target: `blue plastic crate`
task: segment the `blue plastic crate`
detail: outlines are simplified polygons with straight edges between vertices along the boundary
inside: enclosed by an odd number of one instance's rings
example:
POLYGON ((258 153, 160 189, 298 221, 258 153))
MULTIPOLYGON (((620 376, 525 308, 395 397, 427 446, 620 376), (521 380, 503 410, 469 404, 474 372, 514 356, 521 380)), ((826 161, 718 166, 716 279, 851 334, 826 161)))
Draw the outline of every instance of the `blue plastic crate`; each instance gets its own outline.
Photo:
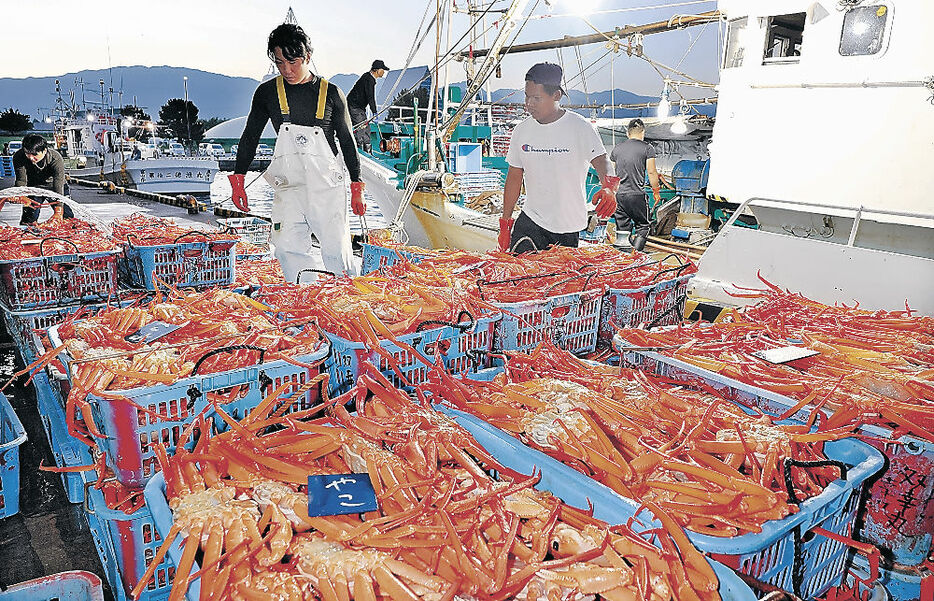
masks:
MULTIPOLYGON (((880 453, 868 445, 855 439, 827 442, 823 447, 829 459, 841 462, 848 467, 847 477, 831 482, 821 494, 800 503, 800 511, 781 520, 773 520, 763 524, 761 533, 750 533, 729 538, 717 537, 685 531, 698 549, 713 554, 716 559, 762 581, 790 591, 794 588, 793 576, 800 576, 799 591, 803 599, 822 595, 832 586, 840 583, 845 572, 848 548, 841 543, 819 536, 805 537, 805 533, 819 526, 829 531, 849 537, 855 536, 854 527, 865 482, 883 467, 884 460, 880 453), (804 541, 796 545, 795 537, 804 537, 804 541)), ((568 467, 562 478, 574 483, 583 495, 599 494, 606 498, 595 506, 610 505, 621 497, 603 485, 568 467)), ((509 434, 475 417, 463 414, 472 420, 480 422, 488 436, 482 444, 502 445, 506 447, 525 446, 509 434)), ((489 380, 502 370, 495 368, 467 376, 478 380, 489 380)))
POLYGON ((494 342, 494 351, 532 351, 543 339, 549 339, 561 348, 579 354, 592 352, 596 349, 603 296, 602 290, 586 290, 582 292, 570 293, 538 300, 532 300, 513 303, 494 303, 503 313, 503 319, 497 324, 494 342))
POLYGON ((427 375, 439 359, 449 373, 462 373, 483 363, 492 348, 494 336, 494 327, 502 316, 497 315, 475 319, 471 326, 467 320, 460 322, 461 327, 443 326, 398 336, 397 340, 414 348, 416 352, 433 363, 428 365, 418 356, 388 340, 380 341, 380 347, 390 355, 406 379, 405 383, 394 370, 389 360, 363 343, 355 342, 327 332, 333 350, 325 365, 329 375, 329 394, 333 397, 350 390, 360 373, 360 361, 367 361, 376 367, 397 386, 402 387, 419 384, 427 379, 427 375))
POLYGON ((15 177, 15 171, 12 160, 12 156, 0 156, 0 177, 7 178, 11 178, 15 177))
POLYGON ((0 601, 104 601, 104 597, 100 579, 97 575, 84 571, 69 571, 50 575, 12 585, 0 592, 0 601))
POLYGON ((6 397, 0 392, 0 518, 8 517, 19 512, 20 475, 19 446, 26 441, 27 437, 23 426, 6 397))
POLYGON ((216 241, 193 241, 148 246, 131 244, 125 244, 125 259, 121 263, 121 274, 130 286, 152 290, 157 290, 157 280, 165 285, 203 289, 214 287, 226 287, 232 285, 235 280, 236 241, 232 240, 216 241))
POLYGON ((0 262, 0 300, 9 310, 18 311, 42 307, 51 307, 86 302, 102 302, 111 297, 117 289, 117 264, 121 251, 113 250, 91 253, 62 255, 6 260, 0 262))
POLYGON ((413 263, 418 263, 428 257, 412 252, 382 246, 364 243, 363 248, 361 274, 366 275, 392 265, 401 260, 405 259, 413 263))
POLYGON ((599 339, 602 346, 608 346, 616 332, 617 328, 628 328, 643 325, 672 325, 681 321, 688 283, 693 276, 692 274, 654 282, 638 288, 628 289, 610 288, 604 294, 600 319, 599 339))
MULTIPOLYGON (((931 529, 934 518, 934 478, 924 476, 934 473, 934 444, 912 436, 893 437, 892 429, 874 426, 866 426, 861 429, 868 442, 886 457, 886 470, 869 486, 860 538, 881 548, 888 561, 908 566, 920 565, 931 551, 934 534, 931 529)), ((626 363, 654 373, 676 377, 699 378, 718 390, 726 390, 744 405, 756 407, 771 415, 780 415, 796 405, 797 401, 786 396, 752 386, 658 353, 641 351, 624 353, 626 363)), ((805 422, 812 408, 807 405, 792 417, 805 422)), ((624 351, 628 343, 617 337, 613 342, 615 349, 624 351)))
MULTIPOLYGON (((517 441, 505 439, 490 430, 492 426, 463 412, 445 408, 440 409, 463 427, 498 461, 507 467, 523 474, 540 473, 541 478, 534 488, 550 492, 568 504, 586 510, 593 504, 594 516, 611 524, 625 523, 634 517, 633 527, 637 532, 659 527, 660 523, 646 512, 638 513, 638 504, 618 496, 612 490, 595 483, 595 487, 583 490, 576 485, 575 474, 579 477, 580 473, 543 454, 526 447, 517 441)), ((172 524, 172 514, 166 499, 165 483, 161 473, 151 480, 145 488, 144 495, 159 531, 163 536, 167 534, 172 524)), ((739 579, 733 571, 712 560, 711 565, 720 581, 720 592, 722 601, 754 601, 755 597, 750 588, 739 579)), ((200 597, 200 579, 192 581, 188 594, 188 600, 195 601, 200 597)), ((177 563, 181 556, 181 547, 177 539, 170 547, 168 555, 177 563)), ((191 573, 195 573, 200 568, 196 563, 191 573)))
MULTIPOLYGON (((92 465, 93 460, 90 450, 87 445, 69 435, 63 404, 56 391, 51 385, 48 375, 44 373, 37 373, 33 380, 40 417, 57 467, 71 467, 92 465)), ((72 503, 80 503, 84 501, 85 483, 96 479, 96 471, 86 472, 64 472, 60 474, 68 500, 72 503)))
POLYGON ((249 243, 259 245, 268 244, 272 227, 271 221, 256 217, 240 217, 236 218, 218 219, 217 222, 223 230, 228 231, 238 236, 242 240, 249 243))
MULTIPOLYGON (((107 508, 101 491, 89 486, 86 495, 85 512, 94 543, 107 579, 113 592, 115 601, 131 601, 130 592, 139 581, 153 559, 162 542, 162 537, 155 524, 148 506, 144 506, 131 515, 107 508)), ((175 564, 167 558, 158 567, 152 579, 139 597, 139 601, 163 601, 168 598, 175 573, 175 564)))
MULTIPOLYGON (((172 451, 186 425, 194 421, 199 414, 212 415, 213 410, 206 397, 210 393, 225 393, 234 387, 242 387, 238 399, 220 406, 235 419, 243 418, 262 401, 265 395, 288 381, 293 383, 282 395, 283 400, 297 394, 290 411, 308 409, 320 401, 318 388, 310 383, 318 373, 318 368, 310 370, 280 359, 247 367, 206 375, 197 375, 182 379, 170 385, 157 385, 120 391, 121 400, 106 400, 93 395, 88 396, 97 429, 103 436, 95 438, 99 449, 105 454, 108 466, 123 485, 141 488, 159 469, 153 450, 154 444, 163 443, 172 451)), ((308 355, 293 357, 295 361, 308 365, 321 365, 331 354, 331 345, 322 343, 319 349, 308 355)), ((226 423, 218 417, 212 421, 217 432, 226 429, 226 423)), ((57 328, 50 329, 50 339, 53 344, 59 344, 57 328)), ((68 370, 70 365, 67 351, 59 355, 68 370)))
POLYGON ((688 285, 694 274, 680 276, 660 282, 654 291, 653 302, 655 315, 649 323, 652 327, 673 325, 679 323, 683 320, 684 306, 686 300, 688 285))
MULTIPOLYGON (((163 443, 172 453, 184 429, 202 412, 209 416, 214 412, 206 398, 209 393, 224 393, 237 386, 242 386, 239 398, 220 407, 234 419, 243 419, 273 390, 288 382, 293 383, 280 397, 292 399, 289 412, 309 409, 320 402, 319 388, 308 383, 319 373, 281 360, 221 373, 186 378, 173 384, 140 388, 120 392, 127 400, 109 401, 90 395, 89 399, 96 424, 103 437, 94 438, 119 482, 132 487, 141 487, 159 468, 153 449, 156 444, 163 443), (138 407, 167 417, 160 419, 138 407)), ((329 356, 329 345, 322 345, 320 352, 295 358, 299 363, 314 364, 329 356)), ((217 415, 213 421, 215 431, 227 430, 227 424, 217 415)))
POLYGON ((25 311, 10 311, 4 308, 3 313, 8 333, 13 339, 24 365, 32 363, 44 349, 41 348, 35 334, 36 330, 47 330, 51 327, 60 324, 80 309, 84 308, 93 312, 107 305, 104 304, 78 304, 65 306, 25 311))

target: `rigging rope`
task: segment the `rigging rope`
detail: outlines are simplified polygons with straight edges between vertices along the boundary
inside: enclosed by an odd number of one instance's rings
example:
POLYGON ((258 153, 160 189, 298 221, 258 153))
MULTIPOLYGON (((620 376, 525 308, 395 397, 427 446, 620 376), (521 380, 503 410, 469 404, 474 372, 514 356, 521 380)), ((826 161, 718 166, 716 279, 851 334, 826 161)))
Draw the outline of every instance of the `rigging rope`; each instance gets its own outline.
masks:
MULTIPOLYGON (((718 0, 691 0, 689 1, 652 5, 595 11, 588 14, 593 15, 599 15, 617 13, 670 8, 701 4, 714 4, 718 0)), ((580 17, 580 13, 567 13, 563 14, 548 14, 529 17, 531 19, 540 19, 566 17, 580 17)))

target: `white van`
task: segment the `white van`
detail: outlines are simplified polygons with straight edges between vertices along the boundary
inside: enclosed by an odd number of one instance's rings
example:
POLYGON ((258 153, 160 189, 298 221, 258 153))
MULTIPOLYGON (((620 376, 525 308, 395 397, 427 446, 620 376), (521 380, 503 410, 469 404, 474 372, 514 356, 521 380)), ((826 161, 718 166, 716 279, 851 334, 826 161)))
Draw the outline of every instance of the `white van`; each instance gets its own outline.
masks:
POLYGON ((181 157, 186 155, 185 148, 181 143, 175 142, 169 142, 167 146, 166 155, 169 156, 176 156, 181 157))
POLYGON ((221 144, 215 143, 203 142, 199 144, 199 155, 204 156, 210 156, 214 157, 219 156, 223 156, 226 152, 221 144))

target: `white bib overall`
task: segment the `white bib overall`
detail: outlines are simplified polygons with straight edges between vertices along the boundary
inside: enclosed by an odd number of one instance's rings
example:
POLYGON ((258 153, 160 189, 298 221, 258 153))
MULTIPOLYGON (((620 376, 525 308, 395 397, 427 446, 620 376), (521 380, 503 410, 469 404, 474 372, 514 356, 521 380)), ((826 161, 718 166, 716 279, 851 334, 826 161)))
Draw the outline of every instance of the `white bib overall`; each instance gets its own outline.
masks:
MULTIPOLYGON (((321 269, 311 238, 312 232, 318 238, 324 270, 337 274, 357 275, 353 259, 347 211, 346 172, 338 157, 334 155, 321 127, 297 125, 290 123, 282 76, 276 79, 283 122, 279 130, 272 161, 263 176, 275 191, 271 215, 273 225, 270 239, 287 281, 294 282, 303 269, 321 269)), ((323 119, 328 83, 322 77, 316 117, 323 119)))

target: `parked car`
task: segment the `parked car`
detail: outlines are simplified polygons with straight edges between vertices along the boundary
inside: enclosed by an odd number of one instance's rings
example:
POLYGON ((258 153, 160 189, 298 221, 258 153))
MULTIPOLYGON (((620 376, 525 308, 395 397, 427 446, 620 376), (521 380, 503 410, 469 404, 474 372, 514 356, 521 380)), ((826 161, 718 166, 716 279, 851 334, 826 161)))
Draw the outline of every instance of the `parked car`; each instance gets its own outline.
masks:
POLYGON ((186 156, 185 149, 183 145, 177 142, 171 142, 167 144, 165 155, 168 156, 186 156))
POLYGON ((264 143, 260 143, 257 145, 256 154, 258 156, 272 156, 274 151, 271 147, 264 143))
POLYGON ((17 151, 22 148, 22 142, 20 141, 13 141, 9 142, 9 148, 8 146, 9 154, 11 155, 17 151))
POLYGON ((238 144, 235 144, 231 146, 231 153, 233 154, 237 154, 238 150, 238 144))
POLYGON ((223 156, 226 152, 221 144, 208 142, 199 143, 198 154, 202 156, 223 156))

